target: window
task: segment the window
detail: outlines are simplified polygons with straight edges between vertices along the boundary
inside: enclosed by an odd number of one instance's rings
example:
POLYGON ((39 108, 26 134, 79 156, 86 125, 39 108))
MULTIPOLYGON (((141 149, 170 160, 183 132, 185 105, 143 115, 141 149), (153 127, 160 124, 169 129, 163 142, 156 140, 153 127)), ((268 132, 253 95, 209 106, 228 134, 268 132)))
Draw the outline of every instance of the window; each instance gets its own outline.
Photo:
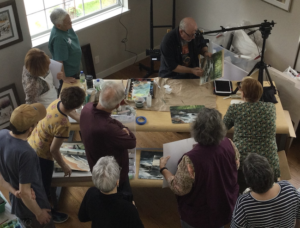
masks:
POLYGON ((64 8, 69 14, 73 22, 75 22, 114 8, 121 6, 121 0, 24 0, 26 12, 30 33, 32 38, 36 37, 45 33, 49 32, 53 26, 50 17, 51 12, 56 8, 64 8))

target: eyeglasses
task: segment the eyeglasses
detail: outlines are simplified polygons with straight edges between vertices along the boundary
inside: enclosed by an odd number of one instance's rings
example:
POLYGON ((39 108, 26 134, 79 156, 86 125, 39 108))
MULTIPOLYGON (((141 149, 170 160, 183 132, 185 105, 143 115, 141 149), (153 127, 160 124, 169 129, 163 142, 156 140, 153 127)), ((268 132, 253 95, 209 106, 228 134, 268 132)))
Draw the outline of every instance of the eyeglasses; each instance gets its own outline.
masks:
POLYGON ((191 35, 189 35, 189 34, 184 31, 186 30, 181 30, 190 38, 192 38, 196 36, 196 33, 195 33, 191 35))

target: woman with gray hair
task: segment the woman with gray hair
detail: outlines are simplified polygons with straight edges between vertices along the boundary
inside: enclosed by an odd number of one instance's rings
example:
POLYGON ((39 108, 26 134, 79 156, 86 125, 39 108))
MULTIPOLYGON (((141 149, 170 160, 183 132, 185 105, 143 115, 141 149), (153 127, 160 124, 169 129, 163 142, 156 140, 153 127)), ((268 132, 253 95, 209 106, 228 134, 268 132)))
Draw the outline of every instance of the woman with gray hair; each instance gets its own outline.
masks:
POLYGON ((195 122, 192 127, 192 135, 197 143, 192 150, 184 154, 178 163, 178 168, 175 175, 168 171, 165 165, 170 157, 162 157, 160 161, 160 170, 164 177, 168 182, 170 189, 176 194, 181 222, 183 228, 203 227, 218 228, 222 227, 230 222, 235 203, 238 196, 237 171, 239 164, 239 153, 232 141, 225 137, 227 132, 220 113, 214 109, 203 108, 199 113, 195 122))
POLYGON ((255 227, 294 227, 296 219, 298 225, 300 217, 300 194, 288 181, 280 181, 274 184, 274 172, 268 161, 268 159, 256 153, 249 153, 245 159, 242 166, 243 171, 247 185, 250 187, 250 191, 240 196, 236 203, 232 218, 231 227, 234 228, 242 227, 246 228, 255 227))
POLYGON ((133 203, 123 199, 121 194, 117 194, 117 188, 119 184, 120 172, 120 168, 116 160, 111 156, 107 156, 99 159, 95 166, 93 167, 92 178, 95 187, 90 188, 87 192, 82 202, 79 210, 78 217, 81 222, 85 222, 92 221, 92 227, 99 228, 99 227, 112 228, 116 227, 129 228, 142 228, 144 227, 140 219, 136 208, 133 203))
POLYGON ((77 81, 74 79, 79 79, 79 72, 81 57, 82 53, 78 38, 72 27, 72 23, 71 19, 69 15, 65 10, 60 8, 56 8, 51 12, 50 18, 54 26, 52 28, 49 40, 48 47, 51 53, 53 60, 59 61, 63 64, 62 73, 58 73, 58 79, 60 79, 60 87, 58 90, 59 94, 63 83, 73 83, 77 81))

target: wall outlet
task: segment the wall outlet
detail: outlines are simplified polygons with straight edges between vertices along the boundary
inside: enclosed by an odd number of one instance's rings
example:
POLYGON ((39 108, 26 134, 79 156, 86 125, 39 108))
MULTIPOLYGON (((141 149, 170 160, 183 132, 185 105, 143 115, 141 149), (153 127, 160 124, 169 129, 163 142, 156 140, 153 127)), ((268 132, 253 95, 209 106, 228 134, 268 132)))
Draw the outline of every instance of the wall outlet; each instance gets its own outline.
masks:
POLYGON ((100 62, 99 57, 100 56, 95 56, 94 60, 96 65, 97 64, 100 62))

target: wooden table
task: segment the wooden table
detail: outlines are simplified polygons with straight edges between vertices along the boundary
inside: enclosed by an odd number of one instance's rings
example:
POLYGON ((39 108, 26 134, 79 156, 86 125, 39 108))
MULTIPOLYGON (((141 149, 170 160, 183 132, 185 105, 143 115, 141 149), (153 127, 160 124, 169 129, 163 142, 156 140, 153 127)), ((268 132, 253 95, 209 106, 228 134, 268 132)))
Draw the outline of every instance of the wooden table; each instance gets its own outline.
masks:
MULTIPOLYGON (((144 125, 136 125, 136 131, 151 132, 190 132, 190 124, 172 124, 170 112, 149 111, 145 110, 137 110, 136 116, 143 116, 147 118, 147 123, 144 125)), ((279 96, 275 95, 278 102, 275 106, 276 108, 276 134, 288 134, 289 130, 287 122, 286 122, 281 102, 279 96)), ((216 108, 222 115, 224 117, 230 105, 231 99, 223 99, 223 96, 217 96, 216 103, 216 108)), ((78 131, 81 129, 78 123, 71 123, 71 130, 78 131)), ((75 84, 64 84, 62 89, 73 85, 77 86, 79 85, 79 81, 75 84)), ((229 129, 229 133, 233 133, 235 128, 229 129)), ((236 87, 236 82, 233 82, 233 91, 236 87)), ((268 82, 265 82, 264 86, 268 86, 268 82)), ((126 84, 126 79, 122 81, 126 84)))
MULTIPOLYGON (((153 132, 190 132, 190 124, 172 124, 170 112, 147 111, 145 110, 137 110, 137 116, 143 116, 147 118, 147 123, 144 125, 136 125, 136 131, 153 132)), ((280 99, 277 93, 276 98, 278 102, 275 106, 276 108, 276 134, 281 136, 281 142, 279 147, 279 151, 284 149, 285 145, 286 136, 289 132, 288 124, 285 119, 284 113, 280 99)), ((59 186, 63 187, 72 186, 93 186, 90 174, 87 176, 74 176, 70 178, 56 177, 52 178, 52 186, 59 186)), ((137 151, 136 162, 136 175, 134 179, 129 182, 134 186, 162 186, 162 180, 148 180, 138 179, 138 170, 140 158, 140 151, 137 151)), ((226 99, 224 100, 222 96, 217 96, 216 104, 217 106, 217 110, 224 116, 227 111, 230 104, 231 99, 226 99)), ((72 123, 71 130, 76 131, 80 131, 80 126, 76 123, 72 123)), ((67 87, 74 86, 79 86, 79 80, 74 84, 64 84, 62 89, 67 87)), ((228 133, 234 133, 234 128, 231 128, 228 133)), ((237 88, 236 87, 236 82, 233 82, 233 89, 237 88)), ((268 86, 267 81, 264 85, 268 86)), ((126 83, 125 79, 122 83, 126 83)))

